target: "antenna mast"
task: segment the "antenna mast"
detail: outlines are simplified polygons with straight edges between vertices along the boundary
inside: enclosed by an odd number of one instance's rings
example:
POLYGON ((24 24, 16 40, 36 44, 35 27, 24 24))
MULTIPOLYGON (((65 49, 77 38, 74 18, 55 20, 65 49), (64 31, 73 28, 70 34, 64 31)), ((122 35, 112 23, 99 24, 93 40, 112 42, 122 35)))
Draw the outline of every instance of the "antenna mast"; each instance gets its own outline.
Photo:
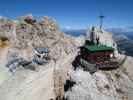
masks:
POLYGON ((101 29, 102 29, 103 23, 103 19, 106 17, 101 14, 102 15, 98 16, 100 20, 100 26, 99 24, 100 28, 101 29))

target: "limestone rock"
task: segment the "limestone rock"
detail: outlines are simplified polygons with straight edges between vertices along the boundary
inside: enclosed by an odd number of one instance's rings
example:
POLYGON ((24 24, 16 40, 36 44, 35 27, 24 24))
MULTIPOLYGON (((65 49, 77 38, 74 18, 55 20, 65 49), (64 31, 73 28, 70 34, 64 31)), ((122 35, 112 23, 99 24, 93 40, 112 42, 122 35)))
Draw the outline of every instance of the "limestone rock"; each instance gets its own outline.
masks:
MULTIPOLYGON (((48 17, 44 17, 44 19, 40 22, 32 20, 36 19, 31 15, 26 16, 22 16, 17 20, 11 21, 6 18, 0 18, 0 38, 3 36, 9 39, 9 43, 8 47, 0 48, 0 100, 46 100, 55 99, 56 97, 60 92, 57 91, 60 87, 55 87, 55 82, 59 82, 54 78, 55 76, 57 80, 59 75, 62 77, 62 82, 61 86, 64 84, 66 79, 70 79, 76 82, 76 83, 71 89, 64 93, 68 100, 100 100, 98 99, 105 100, 132 100, 133 94, 132 96, 133 88, 133 78, 132 66, 133 62, 132 61, 133 57, 127 57, 126 61, 122 65, 119 69, 111 71, 105 72, 107 71, 99 71, 93 74, 88 73, 90 72, 84 71, 81 67, 81 69, 74 70, 72 64, 71 64, 78 52, 78 47, 84 44, 85 37, 80 37, 76 38, 65 34, 59 30, 59 26, 55 21, 48 17), (33 53, 34 48, 38 48, 39 47, 48 48, 50 52, 50 59, 49 63, 42 65, 36 65, 37 71, 28 70, 23 68, 21 68, 14 73, 9 72, 6 65, 9 61, 13 59, 13 60, 17 57, 22 58, 27 61, 32 61, 33 57, 33 53), (1 25, 4 25, 10 22, 13 25, 10 30, 5 30, 1 25), (23 20, 30 17, 30 23, 23 20)), ((95 29, 96 33, 101 37, 101 43, 106 44, 111 47, 114 41, 111 34, 103 30, 100 33, 99 29, 95 29), (105 35, 102 38, 101 34, 105 35)), ((125 55, 120 55, 118 59, 123 59, 125 55)), ((118 47, 113 47, 116 48, 118 47)))

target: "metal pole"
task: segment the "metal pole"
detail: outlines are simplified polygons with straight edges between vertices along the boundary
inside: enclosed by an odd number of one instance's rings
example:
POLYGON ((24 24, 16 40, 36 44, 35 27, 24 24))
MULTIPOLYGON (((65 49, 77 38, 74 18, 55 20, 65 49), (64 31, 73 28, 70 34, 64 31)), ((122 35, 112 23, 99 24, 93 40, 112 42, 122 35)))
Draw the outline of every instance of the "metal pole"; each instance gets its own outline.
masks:
POLYGON ((100 29, 102 29, 103 24, 103 20, 105 16, 101 15, 99 16, 100 20, 100 29))

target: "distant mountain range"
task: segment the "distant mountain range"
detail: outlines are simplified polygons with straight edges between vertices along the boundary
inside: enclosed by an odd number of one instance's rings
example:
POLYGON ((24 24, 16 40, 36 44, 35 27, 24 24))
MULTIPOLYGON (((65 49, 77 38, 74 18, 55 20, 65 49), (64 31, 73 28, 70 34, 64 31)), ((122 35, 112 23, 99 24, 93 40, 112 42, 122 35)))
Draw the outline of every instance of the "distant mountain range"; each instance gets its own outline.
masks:
POLYGON ((116 40, 118 47, 119 51, 123 51, 122 52, 124 51, 126 55, 133 56, 133 27, 128 27, 130 28, 117 28, 107 29, 107 31, 109 31, 113 33, 114 35, 114 39, 116 40))
POLYGON ((110 32, 111 32, 115 35, 124 35, 128 37, 129 39, 133 40, 133 27, 129 27, 127 28, 115 28, 105 29, 110 32))
POLYGON ((86 31, 88 30, 82 29, 76 29, 66 30, 67 29, 63 30, 65 33, 70 35, 75 36, 77 37, 83 35, 81 36, 86 36, 86 31))
MULTIPOLYGON (((117 43, 119 51, 126 54, 126 55, 133 56, 133 27, 130 27, 126 28, 114 28, 106 29, 106 31, 108 31, 112 33, 113 33, 114 38, 117 43)), ((84 30, 79 29, 81 30, 66 30, 64 31, 65 33, 70 35, 78 37, 76 36, 86 36, 86 34, 87 30, 83 29, 84 30)))

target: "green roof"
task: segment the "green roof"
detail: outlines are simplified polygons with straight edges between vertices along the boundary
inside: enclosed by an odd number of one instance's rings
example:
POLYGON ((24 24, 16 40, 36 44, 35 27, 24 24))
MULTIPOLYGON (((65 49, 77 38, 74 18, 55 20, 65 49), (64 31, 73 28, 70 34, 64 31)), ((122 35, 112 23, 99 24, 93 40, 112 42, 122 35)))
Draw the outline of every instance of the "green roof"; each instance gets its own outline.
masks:
POLYGON ((85 45, 84 47, 90 51, 94 52, 95 51, 112 51, 115 50, 111 47, 106 46, 102 45, 85 45))

